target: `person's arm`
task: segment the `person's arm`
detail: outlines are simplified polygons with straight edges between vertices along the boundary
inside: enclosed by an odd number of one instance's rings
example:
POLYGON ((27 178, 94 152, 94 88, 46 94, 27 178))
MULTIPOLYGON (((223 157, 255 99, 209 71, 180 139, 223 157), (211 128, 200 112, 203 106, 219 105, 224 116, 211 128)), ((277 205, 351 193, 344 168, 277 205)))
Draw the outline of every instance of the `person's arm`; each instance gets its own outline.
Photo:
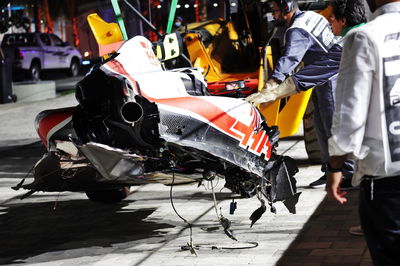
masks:
POLYGON ((339 45, 334 45, 327 54, 314 62, 306 66, 296 73, 292 75, 294 81, 297 89, 303 91, 307 90, 325 83, 338 73, 341 57, 342 47, 339 45))
POLYGON ((328 162, 327 177, 326 190, 329 198, 333 199, 337 201, 341 204, 347 202, 347 198, 343 197, 348 193, 346 192, 342 192, 340 189, 340 184, 342 180, 342 167, 347 157, 347 155, 344 155, 340 156, 332 156, 330 157, 328 162))
POLYGON ((283 81, 297 66, 303 59, 304 55, 313 43, 312 37, 305 31, 301 29, 296 28, 292 29, 289 29, 285 34, 286 41, 284 51, 282 56, 278 60, 270 79, 274 79, 279 82, 283 81))
POLYGON ((328 141, 330 155, 326 189, 329 198, 333 199, 342 204, 347 201, 345 194, 340 191, 340 183, 342 176, 342 172, 337 170, 342 168, 344 162, 348 155, 353 154, 357 157, 361 157, 363 149, 362 144, 364 137, 369 105, 371 95, 374 72, 376 67, 374 46, 367 36, 364 32, 355 32, 347 37, 343 51, 342 60, 340 66, 335 98, 335 110, 332 123, 332 136, 328 141))

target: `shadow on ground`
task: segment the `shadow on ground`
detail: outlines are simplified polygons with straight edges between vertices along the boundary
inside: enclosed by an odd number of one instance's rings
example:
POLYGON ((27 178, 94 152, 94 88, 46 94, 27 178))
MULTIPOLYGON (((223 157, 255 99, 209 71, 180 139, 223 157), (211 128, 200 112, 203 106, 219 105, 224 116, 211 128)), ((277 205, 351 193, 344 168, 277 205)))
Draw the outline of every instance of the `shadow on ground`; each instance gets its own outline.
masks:
POLYGON ((56 210, 53 210, 54 202, 19 204, 11 204, 3 207, 0 216, 0 264, 14 263, 36 255, 54 251, 77 249, 87 247, 108 247, 115 243, 122 243, 161 235, 155 230, 173 227, 169 224, 146 222, 142 221, 156 209, 126 210, 121 209, 130 202, 113 205, 98 204, 85 200, 60 201, 56 210))
MULTIPOLYGON (((21 173, 27 173, 33 166, 42 156, 46 151, 44 147, 41 142, 36 142, 31 144, 18 146, 9 146, 2 149, 0 153, 0 172, 21 173)), ((7 177, 16 177, 20 178, 20 175, 13 175, 7 177)))
MULTIPOLYGON (((94 203, 88 200, 69 200, 58 202, 58 207, 53 211, 54 201, 43 202, 47 196, 54 198, 50 193, 44 196, 34 195, 31 199, 42 202, 29 202, 3 204, 0 209, 0 264, 18 262, 27 258, 49 252, 76 249, 87 247, 106 247, 116 243, 123 243, 160 235, 155 230, 173 227, 170 225, 162 223, 144 222, 143 219, 153 213, 155 209, 129 210, 122 209, 130 203, 130 200, 119 204, 109 205, 94 203)), ((36 161, 40 159, 45 150, 42 144, 38 142, 28 145, 9 147, 1 152, 0 159, 0 171, 5 173, 2 176, 20 178, 20 175, 10 175, 6 173, 27 173, 36 161)))
POLYGON ((289 247, 283 253, 277 265, 281 266, 294 265, 354 265, 373 266, 368 253, 364 237, 350 235, 347 230, 352 226, 359 225, 358 210, 358 190, 348 191, 347 197, 349 201, 345 204, 341 205, 327 198, 323 200, 289 247))

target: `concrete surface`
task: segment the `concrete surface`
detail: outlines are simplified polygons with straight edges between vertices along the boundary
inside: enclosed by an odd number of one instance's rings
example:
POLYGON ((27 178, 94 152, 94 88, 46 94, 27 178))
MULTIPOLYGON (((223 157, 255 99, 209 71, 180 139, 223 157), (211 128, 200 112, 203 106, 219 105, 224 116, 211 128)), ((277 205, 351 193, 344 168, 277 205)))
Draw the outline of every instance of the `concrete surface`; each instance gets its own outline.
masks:
MULTIPOLYGON (((296 175, 298 190, 302 192, 296 214, 290 214, 281 203, 276 203, 277 215, 267 211, 251 229, 249 215, 260 206, 257 199, 236 199, 238 207, 234 215, 229 215, 230 192, 223 188, 224 179, 199 187, 195 184, 173 187, 173 201, 179 214, 192 223, 192 242, 197 248, 197 256, 180 248, 190 241, 190 228, 173 211, 170 201, 170 187, 155 184, 132 188, 129 197, 120 204, 108 205, 88 201, 84 193, 37 193, 24 200, 18 199, 27 191, 15 191, 9 188, 20 181, 44 152, 33 127, 33 120, 37 112, 46 109, 68 106, 76 104, 73 94, 49 100, 26 104, 19 103, 0 105, 0 118, 3 124, 0 130, 0 264, 29 265, 178 265, 372 265, 363 237, 349 235, 348 227, 358 224, 357 209, 357 190, 349 191, 349 202, 342 206, 326 199, 324 189, 309 189, 308 184, 320 176, 320 165, 309 165, 301 135, 279 141, 278 153, 289 155, 297 160, 300 172, 296 175), (235 242, 226 236, 218 224, 213 203, 211 189, 215 185, 219 211, 232 222, 232 229, 239 242, 235 242)), ((25 183, 33 181, 29 177, 25 183)))
POLYGON ((24 82, 14 82, 12 85, 13 92, 17 97, 17 102, 27 102, 38 101, 57 97, 56 96, 56 85, 55 81, 38 81, 34 82, 30 81, 26 81, 24 82))
POLYGON ((35 118, 38 113, 46 109, 51 109, 72 106, 77 104, 74 93, 52 99, 47 99, 39 101, 29 102, 18 102, 14 103, 0 104, 0 120, 2 124, 0 128, 0 150, 5 148, 5 147, 31 143, 39 140, 36 131, 34 123, 35 118))

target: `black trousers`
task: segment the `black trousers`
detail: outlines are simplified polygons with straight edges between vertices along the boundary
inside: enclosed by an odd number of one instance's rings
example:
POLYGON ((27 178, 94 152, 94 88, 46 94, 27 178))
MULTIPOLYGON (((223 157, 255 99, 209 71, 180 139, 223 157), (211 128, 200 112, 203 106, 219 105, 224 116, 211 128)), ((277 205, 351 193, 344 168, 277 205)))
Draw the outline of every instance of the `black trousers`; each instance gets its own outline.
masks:
MULTIPOLYGON (((321 168, 322 172, 326 172, 326 164, 328 161, 329 156, 328 147, 328 140, 331 135, 331 129, 332 121, 334 110, 334 103, 333 92, 336 86, 336 82, 337 78, 334 78, 317 87, 315 87, 312 93, 312 99, 314 106, 314 124, 316 131, 320 149, 323 164, 321 168)), ((352 178, 354 171, 354 166, 355 162, 353 160, 347 159, 344 163, 342 172, 344 176, 348 178, 352 178)))
POLYGON ((360 193, 359 212, 361 224, 372 259, 375 266, 383 266, 400 265, 400 176, 396 176, 375 180, 362 180, 360 187, 360 193))

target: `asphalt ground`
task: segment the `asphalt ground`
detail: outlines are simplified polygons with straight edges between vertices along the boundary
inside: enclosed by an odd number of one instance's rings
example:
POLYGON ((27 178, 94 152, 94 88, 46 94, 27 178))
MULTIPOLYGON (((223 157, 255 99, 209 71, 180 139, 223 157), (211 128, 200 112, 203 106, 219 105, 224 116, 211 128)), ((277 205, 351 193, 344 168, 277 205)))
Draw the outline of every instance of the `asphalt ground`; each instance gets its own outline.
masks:
MULTIPOLYGON (((307 159, 301 134, 280 141, 278 153, 290 156, 296 160, 300 171, 296 175, 298 191, 302 192, 295 214, 290 214, 281 203, 276 203, 277 215, 268 210, 251 229, 249 215, 260 206, 258 199, 236 199, 237 209, 234 215, 229 215, 229 205, 232 200, 229 191, 223 188, 224 181, 219 179, 199 187, 195 184, 172 187, 173 202, 179 214, 191 223, 193 230, 174 213, 170 200, 170 187, 158 184, 133 187, 128 198, 119 204, 108 205, 90 202, 84 193, 74 193, 70 192, 56 193, 40 192, 20 201, 25 191, 11 189, 26 175, 44 151, 33 125, 34 118, 40 110, 76 105, 73 93, 53 99, 30 103, 14 103, 0 105, 0 177, 0 264, 25 265, 235 265, 372 265, 363 237, 350 235, 347 228, 358 224, 357 205, 358 190, 349 191, 349 202, 342 206, 327 199, 324 189, 309 189, 308 184, 321 176, 320 165, 312 165, 307 159), (218 223, 211 191, 212 187, 217 194, 217 210, 232 222, 231 227, 238 243, 227 237, 218 223), (190 240, 190 235, 196 248, 197 256, 184 248, 190 240)), ((26 183, 32 182, 32 178, 27 178, 26 183)))

